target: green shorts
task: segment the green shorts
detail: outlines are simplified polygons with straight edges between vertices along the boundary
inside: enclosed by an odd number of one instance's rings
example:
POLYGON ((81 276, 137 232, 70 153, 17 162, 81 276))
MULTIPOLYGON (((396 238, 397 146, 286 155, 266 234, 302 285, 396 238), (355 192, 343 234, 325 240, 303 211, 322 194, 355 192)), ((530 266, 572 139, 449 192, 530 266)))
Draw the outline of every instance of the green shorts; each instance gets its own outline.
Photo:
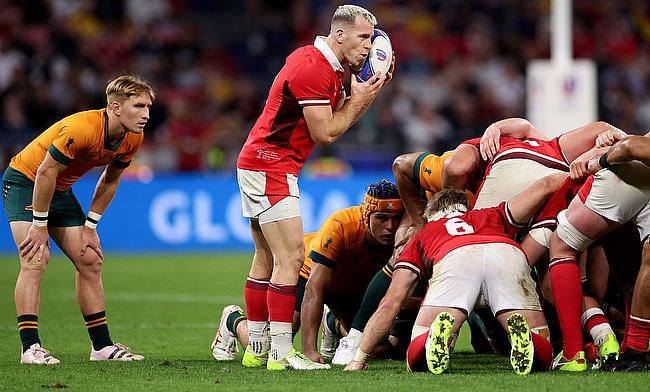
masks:
MULTIPOLYGON (((31 222, 33 218, 32 213, 32 202, 34 182, 27 177, 22 173, 10 167, 8 167, 3 176, 2 181, 2 193, 3 203, 9 222, 14 221, 24 221, 31 222)), ((48 222, 48 227, 72 227, 85 225, 85 214, 74 194, 71 187, 64 191, 54 193, 49 209, 48 222)))

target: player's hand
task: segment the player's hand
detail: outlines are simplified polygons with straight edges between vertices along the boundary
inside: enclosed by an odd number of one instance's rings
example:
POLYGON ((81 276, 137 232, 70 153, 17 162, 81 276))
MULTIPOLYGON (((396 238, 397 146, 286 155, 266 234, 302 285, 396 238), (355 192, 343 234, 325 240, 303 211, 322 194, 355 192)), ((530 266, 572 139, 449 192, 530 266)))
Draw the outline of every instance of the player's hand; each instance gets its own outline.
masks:
POLYGON ((81 253, 80 251, 81 257, 85 255, 87 248, 93 249, 99 256, 103 261, 103 255, 101 247, 99 238, 96 230, 88 227, 84 225, 82 228, 82 236, 81 253))
POLYGON ((386 76, 384 80, 384 85, 391 81, 392 80, 395 66, 395 55, 393 52, 393 55, 390 68, 389 69, 386 74, 386 76))
POLYGON ((483 160, 488 161, 497 153, 500 147, 500 141, 499 143, 500 133, 500 129, 492 123, 485 131, 480 140, 480 153, 483 160))
POLYGON ((577 179, 589 174, 588 165, 589 161, 585 160, 575 159, 570 165, 570 177, 573 179, 577 179))
POLYGON ((592 159, 588 162, 587 168, 588 172, 594 174, 602 169, 600 165, 599 158, 601 157, 597 157, 592 159))
POLYGON ((365 363, 352 360, 344 369, 344 371, 358 371, 367 370, 369 366, 365 363))
POLYGON ((385 78, 383 78, 381 72, 378 72, 365 82, 359 82, 355 76, 351 77, 351 98, 349 99, 359 102, 362 107, 366 108, 374 101, 385 81, 385 78))
POLYGON ((319 352, 310 350, 306 351, 303 350, 303 354, 308 357, 308 358, 314 362, 319 363, 326 363, 324 358, 319 352))
POLYGON ((626 133, 618 129, 610 129, 606 131, 599 134, 596 139, 595 143, 595 147, 600 147, 611 146, 625 137, 628 136, 626 133))
POLYGON ((424 226, 420 225, 411 225, 407 230, 403 237, 399 238, 396 237, 396 240, 394 245, 394 249, 399 249, 403 247, 409 243, 414 237, 422 228, 424 226))
POLYGON ((47 227, 37 227, 32 225, 29 230, 25 239, 19 246, 20 256, 25 258, 29 261, 32 261, 35 256, 38 262, 45 260, 45 257, 49 255, 49 235, 47 227))

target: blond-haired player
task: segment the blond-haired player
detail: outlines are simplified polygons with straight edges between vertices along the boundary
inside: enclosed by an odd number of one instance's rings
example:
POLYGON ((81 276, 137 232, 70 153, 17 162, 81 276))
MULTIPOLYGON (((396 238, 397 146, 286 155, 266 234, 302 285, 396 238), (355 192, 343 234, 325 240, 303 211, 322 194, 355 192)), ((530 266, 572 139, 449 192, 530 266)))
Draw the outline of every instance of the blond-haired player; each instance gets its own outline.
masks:
POLYGON ((101 273, 102 269, 103 255, 96 227, 102 215, 115 195, 122 172, 128 167, 143 140, 143 130, 149 119, 149 110, 155 97, 154 91, 146 82, 135 76, 123 75, 110 81, 106 87, 107 108, 80 112, 64 118, 51 126, 38 136, 11 160, 2 180, 3 202, 20 259, 20 270, 16 283, 14 295, 22 348, 21 363, 38 364, 58 364, 58 360, 42 347, 38 332, 38 320, 40 296, 40 283, 50 257, 50 236, 75 266, 77 300, 92 342, 90 361, 115 360, 124 361, 143 360, 144 356, 132 354, 128 348, 111 340, 106 317, 101 273), (83 210, 70 187, 91 169, 99 166, 106 166, 96 185, 87 216, 83 210))

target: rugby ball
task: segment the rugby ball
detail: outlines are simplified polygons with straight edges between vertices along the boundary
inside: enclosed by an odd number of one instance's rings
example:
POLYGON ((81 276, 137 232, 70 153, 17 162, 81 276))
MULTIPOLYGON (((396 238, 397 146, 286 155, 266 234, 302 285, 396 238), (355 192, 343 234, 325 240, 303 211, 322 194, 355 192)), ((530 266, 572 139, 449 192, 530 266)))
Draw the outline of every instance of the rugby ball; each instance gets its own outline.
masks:
POLYGON ((358 82, 366 81, 376 74, 377 72, 381 72, 382 78, 386 75, 391 65, 393 54, 392 46, 389 38, 385 32, 375 27, 373 35, 371 38, 372 47, 361 69, 355 72, 358 82))

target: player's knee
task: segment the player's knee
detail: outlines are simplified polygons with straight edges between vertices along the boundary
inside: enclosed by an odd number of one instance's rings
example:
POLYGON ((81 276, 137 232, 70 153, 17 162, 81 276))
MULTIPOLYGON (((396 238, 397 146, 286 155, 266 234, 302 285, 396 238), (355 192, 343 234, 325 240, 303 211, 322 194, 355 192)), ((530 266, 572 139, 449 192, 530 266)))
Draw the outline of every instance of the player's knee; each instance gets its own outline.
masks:
POLYGON ((37 256, 32 257, 32 259, 28 260, 25 258, 21 257, 20 262, 21 271, 33 273, 38 273, 42 274, 45 270, 49 261, 49 253, 46 257, 45 254, 39 261, 37 256))
POLYGON ((103 265, 103 261, 98 254, 93 251, 87 251, 84 256, 80 257, 77 261, 76 259, 74 264, 75 264, 80 274, 85 276, 96 275, 102 274, 101 273, 103 265))
POLYGON ((566 217, 566 209, 558 214, 558 225, 555 234, 551 239, 551 247, 555 246, 557 247, 567 246, 576 251, 583 252, 593 241, 579 231, 575 227, 566 217), (557 241, 558 238, 561 241, 557 241))

